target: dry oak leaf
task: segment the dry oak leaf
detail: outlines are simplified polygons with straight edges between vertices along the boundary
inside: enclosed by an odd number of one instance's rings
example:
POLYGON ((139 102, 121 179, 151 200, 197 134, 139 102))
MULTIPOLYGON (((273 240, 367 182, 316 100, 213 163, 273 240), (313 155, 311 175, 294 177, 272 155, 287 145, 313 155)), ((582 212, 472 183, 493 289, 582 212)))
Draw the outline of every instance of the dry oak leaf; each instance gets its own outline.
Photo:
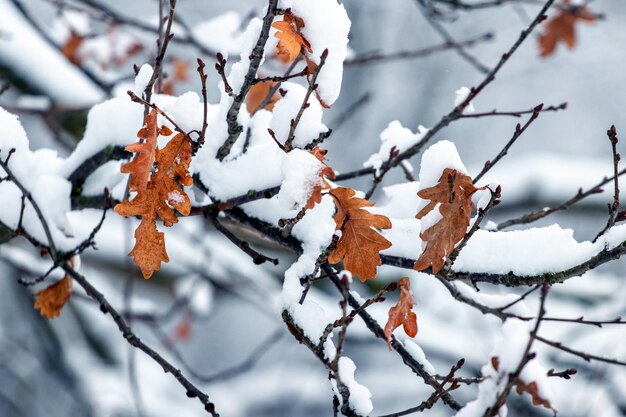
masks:
POLYGON ((537 383, 534 380, 527 384, 518 377, 515 382, 515 389, 517 394, 521 395, 525 392, 531 395, 532 406, 542 406, 553 411, 556 416, 557 410, 552 407, 551 403, 540 395, 537 383))
POLYGON ((583 6, 579 7, 569 5, 569 1, 564 1, 560 13, 547 23, 546 27, 543 33, 539 36, 538 40, 540 52, 540 56, 544 58, 551 55, 555 52, 557 44, 561 42, 565 43, 569 49, 573 48, 576 42, 575 31, 575 23, 579 20, 591 23, 595 22, 596 18, 587 7, 583 6))
POLYGON ((450 255, 456 245, 464 236, 470 223, 470 219, 474 206, 471 200, 472 193, 487 187, 478 188, 474 186, 471 177, 459 171, 450 168, 446 168, 435 186, 421 190, 417 193, 419 197, 430 201, 415 217, 421 219, 439 204, 439 211, 442 217, 437 223, 420 233, 420 238, 426 243, 426 247, 414 265, 414 269, 423 270, 432 265, 433 273, 438 273, 444 265, 444 258, 450 255))
POLYGON ((372 206, 375 204, 364 199, 354 197, 356 192, 352 189, 339 187, 328 191, 335 201, 336 211, 334 218, 336 229, 341 231, 341 235, 334 250, 330 253, 328 260, 332 265, 344 260, 344 268, 359 277, 361 281, 376 278, 376 268, 381 265, 381 261, 379 252, 390 247, 391 243, 374 229, 390 229, 392 225, 390 220, 385 216, 371 213, 363 208, 372 206))
POLYGON ((34 308, 39 310, 41 315, 49 319, 59 316, 62 308, 71 297, 73 280, 70 275, 65 275, 65 277, 59 281, 43 290, 39 291, 34 294, 37 298, 34 304, 34 308))
MULTIPOLYGON (((246 105, 249 113, 252 114, 259 110, 260 105, 266 100, 272 88, 276 86, 277 82, 268 81, 264 81, 253 84, 246 97, 246 105)), ((265 105, 264 109, 271 111, 273 111, 274 106, 281 96, 275 91, 268 103, 265 105)))
POLYGON ((289 11, 284 13, 282 21, 275 22, 271 25, 278 31, 273 35, 279 39, 276 57, 285 63, 292 62, 301 53, 301 49, 305 48, 309 53, 313 53, 310 44, 302 35, 299 31, 305 26, 302 19, 294 15, 289 11))
POLYGON ((146 279, 150 278, 154 272, 160 270, 162 262, 169 263, 169 258, 166 251, 164 233, 158 231, 155 219, 143 218, 135 231, 135 244, 129 255, 133 258, 135 263, 141 270, 143 277, 146 279))
MULTIPOLYGON (((115 206, 115 211, 121 216, 141 216, 142 220, 135 232, 135 245, 129 254, 140 268, 145 279, 150 278, 155 271, 160 270, 160 262, 169 262, 164 241, 164 233, 157 231, 156 220, 157 216, 162 219, 165 226, 170 226, 179 221, 175 210, 185 216, 189 214, 191 209, 191 203, 189 198, 182 187, 191 185, 193 181, 188 171, 191 160, 191 145, 185 136, 179 133, 172 138, 162 150, 156 149, 154 165, 155 171, 150 174, 151 166, 147 167, 138 164, 134 167, 148 169, 149 180, 145 190, 137 190, 137 194, 131 201, 127 200, 115 206)), ((160 131, 165 134, 170 133, 168 128, 160 131)))
POLYGON ((322 201, 322 191, 332 188, 325 178, 334 179, 335 175, 334 171, 329 166, 325 164, 327 150, 324 150, 318 146, 309 152, 312 154, 323 164, 323 168, 319 172, 320 179, 317 185, 315 185, 307 202, 305 208, 307 209, 311 209, 322 201))
POLYGON ((384 329, 384 333, 390 349, 392 348, 392 341, 391 337, 394 330, 402 325, 406 334, 411 337, 415 337, 418 331, 417 318, 415 313, 411 311, 413 306, 415 303, 412 297, 412 293, 410 289, 410 281, 407 277, 399 279, 398 286, 400 290, 400 295, 398 303, 395 306, 391 307, 388 313, 388 320, 384 329))

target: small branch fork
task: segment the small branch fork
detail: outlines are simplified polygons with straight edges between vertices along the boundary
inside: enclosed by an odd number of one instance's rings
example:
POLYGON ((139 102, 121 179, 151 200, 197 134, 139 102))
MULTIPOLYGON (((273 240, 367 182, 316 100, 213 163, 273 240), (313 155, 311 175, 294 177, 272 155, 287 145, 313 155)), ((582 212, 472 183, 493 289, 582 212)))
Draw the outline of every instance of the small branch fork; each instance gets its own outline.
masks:
MULTIPOLYGON (((169 0, 169 12, 167 18, 167 22, 162 40, 160 37, 157 41, 160 47, 155 60, 155 67, 150 79, 144 91, 144 97, 146 102, 151 102, 152 93, 155 83, 160 77, 161 74, 163 61, 169 44, 174 35, 171 33, 172 25, 174 21, 174 17, 177 0, 169 0)), ((144 113, 144 117, 148 115, 149 110, 147 104, 144 113)))
POLYGON ((608 218, 606 226, 602 229, 594 239, 593 242, 595 242, 611 228, 614 226, 617 221, 621 221, 626 219, 626 212, 618 213, 620 201, 619 196, 620 191, 619 188, 619 181, 618 168, 621 157, 617 150, 617 145, 618 141, 616 128, 613 124, 607 131, 607 135, 611 144, 613 159, 613 174, 614 195, 612 204, 608 205, 609 218, 608 218))
POLYGON ((288 136, 284 144, 285 151, 288 152, 293 148, 292 143, 295 138, 295 133, 304 112, 309 106, 309 99, 311 95, 317 88, 316 80, 321 70, 325 63, 328 56, 328 49, 325 49, 321 55, 319 64, 311 76, 309 82, 309 86, 306 93, 300 108, 295 119, 292 120, 288 136))
POLYGON ((442 378, 442 386, 445 386, 448 382, 450 385, 442 391, 434 391, 429 398, 418 405, 402 411, 379 416, 380 417, 399 417, 428 410, 434 406, 443 394, 447 394, 460 387, 460 379, 455 377, 455 373, 464 365, 464 359, 460 359, 451 369, 447 376, 442 378))
POLYGON ((478 182, 487 172, 505 156, 507 155, 510 148, 516 141, 524 132, 538 117, 543 108, 543 104, 540 104, 534 108, 531 116, 526 123, 522 126, 518 123, 516 126, 515 131, 513 135, 509 141, 493 160, 486 161, 482 170, 473 180, 474 183, 478 182))
MULTIPOLYGON (((6 172, 6 178, 15 184, 29 202, 35 211, 45 232, 48 243, 47 250, 53 262, 53 266, 46 276, 55 268, 60 267, 80 285, 92 299, 98 302, 102 312, 110 314, 124 337, 130 345, 141 350, 149 356, 163 368, 165 372, 171 373, 175 378, 187 391, 188 397, 197 397, 204 406, 206 411, 214 417, 220 417, 215 410, 215 406, 209 399, 208 395, 194 385, 175 367, 154 350, 140 340, 132 331, 126 321, 99 291, 88 282, 86 278, 73 269, 71 257, 92 246, 96 234, 104 222, 105 209, 99 223, 92 231, 87 239, 79 244, 75 249, 65 253, 59 252, 52 237, 49 226, 41 210, 31 194, 15 176, 9 166, 9 161, 15 150, 11 150, 4 160, 0 159, 0 167, 6 172)), ((31 242, 37 242, 34 238, 23 232, 31 242)))
POLYGON ((111 316, 117 325, 124 338, 130 345, 142 351, 160 365, 166 373, 171 373, 174 377, 187 391, 187 396, 191 398, 196 397, 204 406, 205 410, 214 417, 219 417, 214 405, 210 400, 208 396, 185 377, 181 371, 175 367, 158 353, 143 342, 134 333, 126 321, 99 291, 89 283, 85 277, 78 273, 65 262, 62 267, 86 292, 89 296, 99 303, 102 312, 111 316))
POLYGON ((269 0, 267 12, 264 18, 260 35, 256 44, 252 51, 249 68, 240 91, 235 97, 227 115, 228 133, 228 137, 219 149, 216 156, 222 162, 230 153, 232 147, 240 135, 243 129, 238 120, 240 110, 245 98, 253 84, 261 61, 263 57, 266 43, 269 37, 269 33, 273 19, 277 12, 277 6, 278 0, 269 0))
MULTIPOLYGON (((535 28, 548 17, 545 14, 552 5, 555 0, 547 0, 539 12, 527 27, 523 30, 518 38, 506 53, 502 55, 498 63, 490 70, 481 83, 471 89, 465 100, 441 118, 439 122, 427 132, 421 140, 406 150, 402 152, 396 157, 387 161, 380 167, 381 177, 383 176, 392 168, 396 167, 403 161, 410 158, 420 152, 427 143, 440 131, 451 123, 461 118, 465 109, 470 103, 474 99, 490 84, 495 80, 496 76, 503 67, 535 28)), ((370 168, 349 173, 344 174, 340 179, 346 179, 368 174, 373 172, 370 168)), ((382 177, 377 181, 382 182, 382 177)))
POLYGON ((522 371, 529 361, 535 358, 535 353, 531 353, 531 349, 534 341, 539 339, 538 333, 542 320, 545 315, 545 304, 548 294, 550 288, 548 284, 543 284, 541 291, 540 304, 538 315, 533 329, 530 334, 528 342, 517 369, 512 374, 508 375, 508 381, 504 389, 500 392, 492 406, 485 411, 482 417, 493 417, 497 416, 499 411, 506 401, 513 387, 518 383, 518 379, 522 371))

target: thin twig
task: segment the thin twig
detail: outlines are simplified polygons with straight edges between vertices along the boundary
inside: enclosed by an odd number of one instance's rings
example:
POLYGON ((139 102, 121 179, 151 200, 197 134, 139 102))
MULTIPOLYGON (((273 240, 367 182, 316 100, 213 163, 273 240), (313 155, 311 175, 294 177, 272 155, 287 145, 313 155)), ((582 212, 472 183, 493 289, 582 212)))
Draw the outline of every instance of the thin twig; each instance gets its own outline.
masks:
POLYGON ((474 184, 478 181, 505 156, 507 155, 510 148, 515 142, 524 132, 537 118, 543 107, 543 104, 540 104, 534 108, 532 114, 526 123, 522 127, 519 123, 517 124, 513 135, 503 148, 493 160, 489 160, 485 162, 483 169, 476 176, 473 180, 474 184))
POLYGON ((309 82, 309 86, 306 93, 300 108, 294 120, 292 120, 288 136, 284 144, 286 151, 289 152, 292 148, 292 143, 295 138, 295 133, 304 112, 309 106, 309 99, 311 95, 317 88, 316 80, 320 72, 326 61, 328 54, 328 49, 325 49, 321 55, 319 64, 313 73, 309 82))
POLYGON ((250 64, 241 89, 234 99, 232 104, 227 113, 228 136, 218 151, 216 156, 221 162, 229 155, 232 147, 242 132, 242 126, 239 124, 238 117, 240 110, 245 98, 253 84, 255 78, 261 61, 264 55, 265 45, 269 37, 269 33, 273 19, 276 13, 278 0, 269 0, 266 14, 263 20, 262 28, 257 42, 250 55, 250 64))
MULTIPOLYGON (((621 158, 619 153, 617 151, 617 145, 618 141, 616 129, 613 124, 607 131, 607 135, 611 143, 613 160, 613 174, 614 195, 612 204, 608 205, 609 218, 608 218, 606 226, 599 232, 592 242, 595 242, 612 227, 613 227, 618 219, 618 211, 620 202, 619 197, 619 179, 618 170, 619 162, 621 158)), ((621 216, 623 221, 624 216, 621 216)))

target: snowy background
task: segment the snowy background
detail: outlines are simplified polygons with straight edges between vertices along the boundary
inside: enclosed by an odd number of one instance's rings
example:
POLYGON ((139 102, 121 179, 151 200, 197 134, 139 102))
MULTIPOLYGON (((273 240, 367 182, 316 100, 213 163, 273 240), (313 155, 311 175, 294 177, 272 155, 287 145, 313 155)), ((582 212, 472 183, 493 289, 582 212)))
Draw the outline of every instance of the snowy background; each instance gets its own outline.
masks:
MULTIPOLYGON (((83 256, 81 270, 116 306, 124 306, 123 291, 132 275, 133 298, 125 304, 140 316, 133 322, 138 334, 184 370, 186 363, 199 377, 215 377, 214 382, 200 383, 225 416, 291 417, 330 415, 332 394, 327 374, 308 350, 294 342, 271 302, 280 292, 285 269, 296 259, 290 254, 259 240, 253 242, 265 253, 280 258, 280 265, 259 267, 198 218, 188 219, 167 233, 171 262, 150 281, 144 282, 127 258, 132 232, 128 223, 111 212, 97 240, 99 250, 83 256), (157 328, 144 316, 162 316, 179 297, 191 297, 190 307, 159 319, 157 328), (226 377, 219 372, 245 362, 250 356, 258 359, 245 374, 226 377), (179 337, 182 328, 190 337, 179 337)), ((626 130, 626 29, 626 1, 596 0, 589 7, 606 18, 593 25, 579 24, 577 47, 571 52, 561 47, 553 57, 540 59, 534 33, 483 94, 473 102, 477 112, 527 110, 538 104, 555 105, 568 101, 568 110, 542 114, 493 173, 503 187, 503 204, 488 217, 496 221, 560 202, 611 174, 611 153, 605 130, 612 124, 626 130)), ((202 405, 185 397, 185 392, 140 351, 132 355, 109 317, 78 291, 58 319, 46 321, 33 309, 31 292, 17 284, 16 277, 31 277, 43 272, 25 241, 15 240, 0 247, 0 332, 0 416, 202 416, 202 405), (130 381, 128 361, 135 361, 139 396, 130 381)), ((416 132, 418 125, 431 126, 452 108, 457 88, 478 84, 484 76, 450 50, 423 58, 345 68, 340 99, 323 115, 327 127, 365 92, 372 97, 327 139, 329 164, 340 173, 359 168, 380 146, 379 135, 394 119, 416 132)), ((65 63, 62 56, 16 19, 12 0, 0 0, 0 75, 16 87, 0 97, 0 105, 17 114, 29 137, 31 149, 54 148, 63 156, 69 154, 72 137, 60 144, 51 133, 50 125, 74 126, 81 138, 86 111, 55 114, 46 122, 31 109, 49 99, 57 107, 85 109, 107 95, 65 63)), ((489 357, 501 323, 454 301, 438 282, 414 271, 410 274, 420 329, 416 340, 439 375, 464 356, 463 376, 476 376, 489 357)), ((352 25, 349 45, 354 54, 376 51, 389 52, 427 47, 441 42, 413 0, 344 0, 352 25)), ((376 416, 419 404, 431 391, 404 366, 400 359, 356 321, 349 329, 346 352, 358 365, 357 380, 371 390, 376 416)), ((589 364, 538 345, 548 368, 578 367, 580 373, 568 382, 553 377, 554 404, 563 416, 626 416, 626 372, 623 368, 589 364)), ((624 264, 619 261, 554 288, 548 307, 551 316, 609 318, 625 314, 624 264)), ((469 49, 482 63, 491 67, 518 36, 538 7, 505 5, 489 10, 452 13, 446 27, 459 40, 493 31, 495 39, 469 49)), ((469 172, 475 173, 503 147, 520 119, 505 117, 459 120, 434 138, 454 141, 469 172)), ((553 339, 567 341, 572 347, 626 360, 625 326, 583 327, 573 324, 545 323, 544 331, 553 339)), ((228 12, 235 24, 261 14, 258 1, 213 1, 179 0, 178 14, 194 28, 228 12)), ((552 216, 538 223, 572 228, 577 241, 591 239, 605 223, 606 204, 611 199, 609 190, 568 213, 552 216)), ((60 43, 66 34, 50 3, 40 0, 20 2, 52 39, 60 43)), ((154 24, 158 3, 109 1, 108 5, 127 17, 154 24)), ((152 61, 149 49, 100 79, 123 80, 113 94, 132 85, 132 65, 152 61)), ((514 394, 509 402, 511 416, 550 415, 514 394)), ((196 31, 208 48, 229 48, 230 37, 206 32, 196 31)), ((335 293, 316 288, 316 299, 339 315, 335 293)), ((378 277, 383 283, 403 277, 407 272, 383 266, 378 277)), ((209 102, 219 101, 218 75, 209 70, 209 102)), ((199 87, 192 65, 188 82, 176 84, 176 95, 199 87)), ((188 59, 198 55, 194 49, 173 44, 169 53, 188 59)), ((98 220, 98 211, 79 213, 87 233, 98 220)), ((476 298, 521 292, 484 286, 476 298)), ((373 305, 372 314, 384 323, 388 305, 373 305)), ((476 398, 473 387, 455 394, 463 402, 476 398)), ((387 186, 404 180, 398 169, 384 179, 387 186)), ((449 409, 437 404, 432 415, 450 415, 449 409)), ((152 46, 153 34, 132 33, 152 46)), ((364 178, 349 185, 366 190, 369 183, 364 178)), ((373 197, 384 205, 386 195, 381 187, 373 197)), ((362 294, 371 294, 378 286, 358 287, 362 294)), ((528 310, 536 311, 536 300, 530 300, 528 310)), ((419 169, 419 156, 411 162, 419 169)), ((214 62, 205 56, 209 69, 214 62)))

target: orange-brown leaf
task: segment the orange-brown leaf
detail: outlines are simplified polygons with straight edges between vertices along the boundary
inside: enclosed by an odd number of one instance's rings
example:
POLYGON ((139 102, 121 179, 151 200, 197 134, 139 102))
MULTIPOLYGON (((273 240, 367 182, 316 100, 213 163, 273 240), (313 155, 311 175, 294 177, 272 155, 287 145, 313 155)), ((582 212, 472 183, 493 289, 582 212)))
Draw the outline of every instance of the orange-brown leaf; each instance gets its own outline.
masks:
POLYGON ((155 220, 147 218, 143 218, 139 226, 135 231, 135 245, 129 254, 133 258, 135 263, 141 270, 143 277, 146 279, 150 278, 154 272, 160 270, 161 266, 161 262, 170 262, 165 247, 164 233, 158 231, 155 220))
MULTIPOLYGON (((270 93, 271 89, 275 87, 277 83, 270 81, 262 81, 254 84, 250 89, 246 97, 246 105, 249 113, 253 113, 257 111, 259 107, 266 99, 270 93)), ((272 111, 276 102, 281 97, 275 92, 264 109, 272 111)))
POLYGON ((341 230, 342 234, 337 243, 336 248, 329 254, 328 261, 334 265, 344 259, 344 268, 356 275, 363 281, 375 278, 377 268, 381 263, 379 252, 390 247, 391 243, 374 229, 390 229, 392 225, 389 219, 382 215, 373 214, 363 208, 370 207, 375 204, 364 199, 354 197, 356 192, 352 189, 339 187, 329 191, 335 200, 336 211, 334 218, 336 225, 336 230, 341 230))
POLYGON ((81 58, 78 53, 79 49, 85 39, 72 30, 70 35, 64 44, 61 48, 61 53, 71 62, 76 65, 80 65, 81 58))
POLYGON ((146 189, 155 158, 157 143, 158 128, 157 125, 157 111, 153 109, 146 117, 144 127, 140 129, 137 136, 142 140, 125 147, 126 151, 136 153, 135 157, 129 162, 125 164, 121 167, 121 172, 131 174, 129 185, 129 190, 139 192, 145 191, 146 189))
POLYGON ((335 174, 333 170, 329 166, 324 163, 326 159, 325 158, 327 151, 317 146, 309 152, 314 155, 319 161, 323 163, 323 168, 319 171, 320 182, 314 186, 311 194, 306 204, 306 209, 311 209, 317 204, 321 202, 322 198, 322 191, 330 189, 330 184, 326 181, 326 177, 333 179, 335 178, 335 174))
POLYGON ((552 410, 556 415, 556 410, 552 406, 549 400, 545 399, 540 395, 537 383, 534 380, 527 384, 518 377, 515 382, 515 389, 517 394, 521 396, 524 392, 531 395, 532 406, 544 406, 542 407, 552 410))
POLYGON ((72 291, 72 285, 73 281, 70 275, 66 275, 64 278, 54 284, 43 290, 35 293, 36 299, 34 306, 34 308, 39 310, 41 315, 49 319, 59 316, 62 308, 70 298, 72 291))
POLYGON ((444 265, 444 258, 450 255, 456 245, 464 236, 469 225, 471 215, 474 208, 471 197, 474 192, 480 189, 474 186, 471 178, 467 175, 454 169, 446 168, 436 185, 418 192, 418 197, 431 201, 415 217, 421 219, 439 204, 439 211, 442 217, 437 223, 420 233, 420 238, 427 244, 423 252, 414 265, 414 269, 419 270, 425 269, 432 265, 433 272, 438 273, 444 265))
MULTIPOLYGON (((130 172, 145 173, 147 183, 144 188, 138 188, 142 183, 134 185, 138 194, 131 200, 127 200, 115 206, 115 211, 121 216, 141 216, 142 220, 135 232, 135 246, 129 254, 140 268, 145 279, 150 278, 154 272, 160 269, 160 263, 169 261, 165 248, 163 232, 158 232, 156 225, 157 216, 162 219, 164 226, 170 226, 179 221, 175 210, 184 215, 189 215, 191 208, 190 199, 184 191, 183 186, 190 186, 193 181, 188 170, 191 159, 191 144, 183 134, 179 133, 169 140, 166 146, 162 149, 154 149, 154 155, 147 171, 139 171, 139 167, 149 165, 145 160, 132 166, 130 172), (154 172, 150 172, 154 165, 154 172)), ((140 136, 147 137, 152 135, 156 147, 156 136, 161 133, 168 137, 172 132, 167 128, 156 129, 156 112, 154 118, 154 127, 147 121, 147 128, 140 130, 140 136)), ((144 148, 137 147, 140 153, 144 148)), ((139 159, 139 154, 133 162, 139 159)), ((132 162, 123 167, 128 167, 132 162)))
POLYGON ((277 31, 274 36, 279 39, 277 47, 277 56, 282 62, 287 63, 296 59, 301 52, 302 48, 304 48, 310 53, 312 53, 310 43, 302 35, 300 31, 304 24, 301 18, 297 17, 290 12, 286 12, 283 16, 283 21, 274 22, 272 25, 277 31))
POLYGON ((415 303, 412 297, 412 293, 410 289, 410 281, 407 277, 399 279, 398 286, 400 290, 400 296, 398 302, 395 306, 391 307, 388 313, 388 320, 385 326, 384 331, 390 350, 392 343, 391 336, 394 330, 402 325, 406 334, 411 337, 415 337, 418 331, 417 318, 412 308, 415 303))
POLYGON ((575 29, 575 23, 580 20, 590 23, 595 22, 596 18, 587 7, 575 7, 569 6, 569 1, 565 1, 562 6, 560 13, 548 22, 543 32, 538 39, 540 54, 541 57, 546 57, 552 55, 555 51, 558 43, 563 42, 570 50, 576 45, 575 29))

